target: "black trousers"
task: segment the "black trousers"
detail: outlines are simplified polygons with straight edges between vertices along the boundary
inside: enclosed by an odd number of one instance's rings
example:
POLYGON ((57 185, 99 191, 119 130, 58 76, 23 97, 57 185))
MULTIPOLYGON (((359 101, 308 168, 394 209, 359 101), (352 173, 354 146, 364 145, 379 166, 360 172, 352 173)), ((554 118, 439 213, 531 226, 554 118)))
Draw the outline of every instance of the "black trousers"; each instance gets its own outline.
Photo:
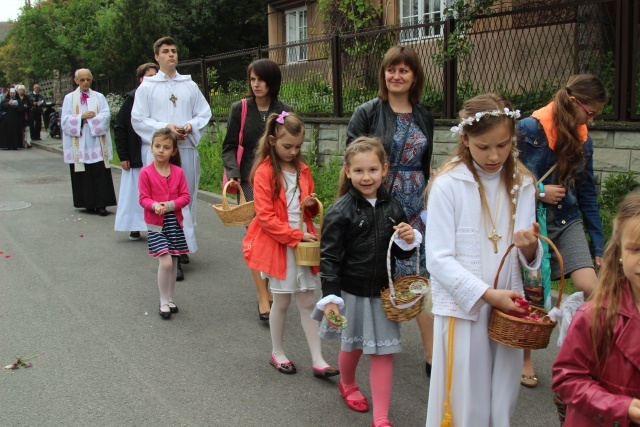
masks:
POLYGON ((30 125, 30 132, 32 140, 38 140, 41 138, 42 120, 42 112, 40 109, 36 109, 32 114, 32 119, 30 125))

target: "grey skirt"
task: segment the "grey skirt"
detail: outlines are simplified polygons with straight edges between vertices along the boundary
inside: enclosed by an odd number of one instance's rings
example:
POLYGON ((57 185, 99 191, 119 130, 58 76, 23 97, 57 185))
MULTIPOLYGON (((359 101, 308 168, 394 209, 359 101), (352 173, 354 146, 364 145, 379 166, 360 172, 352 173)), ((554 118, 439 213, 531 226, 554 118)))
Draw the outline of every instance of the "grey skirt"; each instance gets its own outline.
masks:
POLYGON ((341 350, 345 351, 362 350, 364 354, 386 355, 401 352, 402 348, 400 332, 400 323, 389 320, 384 313, 381 298, 374 298, 360 297, 342 291, 341 296, 346 304, 341 313, 347 320, 347 327, 341 331, 330 326, 325 317, 323 312, 315 308, 311 316, 320 322, 318 335, 325 339, 341 339, 341 350))
MULTIPOLYGON (((560 227, 556 224, 553 209, 547 209, 547 234, 557 247, 563 259, 565 278, 569 277, 571 273, 579 269, 588 267, 594 269, 594 264, 591 255, 586 237, 582 220, 579 219, 567 225, 560 227)), ((551 276, 552 280, 558 280, 560 277, 560 269, 555 252, 550 247, 551 261, 551 276)))

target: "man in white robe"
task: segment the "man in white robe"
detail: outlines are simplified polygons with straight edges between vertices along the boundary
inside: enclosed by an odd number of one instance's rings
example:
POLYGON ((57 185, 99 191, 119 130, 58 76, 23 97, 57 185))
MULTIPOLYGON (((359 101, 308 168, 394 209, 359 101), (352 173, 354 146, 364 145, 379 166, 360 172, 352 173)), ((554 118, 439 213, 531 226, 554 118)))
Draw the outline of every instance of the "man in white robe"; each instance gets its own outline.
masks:
MULTIPOLYGON (((140 231, 148 229, 144 219, 144 210, 139 202, 139 194, 138 183, 140 170, 146 161, 148 146, 143 147, 141 139, 134 130, 131 123, 131 113, 135 97, 136 89, 127 93, 116 118, 114 129, 115 143, 122 169, 117 209, 114 227, 114 231, 129 231, 129 240, 140 240, 140 231)), ((154 76, 160 68, 154 63, 146 63, 138 67, 136 74, 141 84, 145 76, 154 76)))
POLYGON ((66 95, 62 106, 61 121, 64 162, 70 164, 71 180, 74 206, 92 212, 96 212, 101 216, 109 215, 105 207, 117 205, 111 173, 110 164, 112 157, 112 146, 110 134, 110 110, 105 97, 100 93, 91 90, 92 74, 88 69, 80 69, 76 71, 74 79, 78 87, 75 91, 66 95))
MULTIPOLYGON (((154 131, 167 127, 178 137, 182 168, 186 177, 192 201, 183 210, 184 219, 183 224, 185 235, 191 254, 197 250, 194 228, 196 221, 197 192, 200 178, 200 162, 197 147, 204 131, 211 117, 210 107, 197 85, 189 75, 180 75, 176 70, 178 60, 177 45, 171 37, 163 37, 154 43, 154 54, 160 68, 158 74, 152 77, 145 77, 143 82, 137 90, 132 111, 132 125, 148 150, 147 165, 153 158, 149 148, 154 131)), ((183 255, 178 265, 178 277, 182 273, 181 264, 188 263, 188 257, 183 255)))

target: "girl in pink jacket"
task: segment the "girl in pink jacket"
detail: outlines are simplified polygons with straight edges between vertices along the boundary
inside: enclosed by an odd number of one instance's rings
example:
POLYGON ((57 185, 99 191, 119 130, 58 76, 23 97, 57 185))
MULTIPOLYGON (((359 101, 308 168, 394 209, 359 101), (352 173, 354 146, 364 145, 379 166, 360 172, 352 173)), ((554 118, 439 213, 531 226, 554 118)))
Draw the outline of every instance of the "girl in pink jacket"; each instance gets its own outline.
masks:
POLYGON ((158 286, 160 293, 159 315, 164 319, 170 319, 171 315, 178 312, 178 308, 173 301, 173 296, 177 271, 178 256, 189 252, 183 229, 183 220, 182 209, 190 202, 190 196, 185 176, 180 166, 180 157, 177 138, 169 129, 165 128, 155 132, 152 139, 151 150, 154 157, 154 162, 141 169, 139 177, 139 202, 144 210, 144 216, 148 231, 148 240, 149 254, 159 259, 158 286))
POLYGON ((592 300, 585 304, 577 311, 553 368, 553 389, 567 405, 565 427, 613 426, 622 427, 640 425, 640 198, 640 191, 628 195, 622 202, 614 224, 613 235, 605 251, 598 285, 594 292, 592 300))

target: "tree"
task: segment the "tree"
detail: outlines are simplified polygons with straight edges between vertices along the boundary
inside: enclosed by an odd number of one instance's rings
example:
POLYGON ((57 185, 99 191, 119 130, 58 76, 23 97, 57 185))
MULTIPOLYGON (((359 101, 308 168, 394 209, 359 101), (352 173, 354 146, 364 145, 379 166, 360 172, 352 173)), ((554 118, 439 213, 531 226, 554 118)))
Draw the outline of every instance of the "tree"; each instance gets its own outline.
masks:
POLYGON ((267 44, 267 6, 263 0, 164 0, 164 8, 168 16, 172 17, 170 23, 171 35, 185 44, 194 57, 208 56, 220 53, 238 50, 267 44))
POLYGON ((140 65, 147 62, 154 62, 153 43, 162 36, 168 35, 169 20, 160 3, 153 0, 117 0, 107 9, 101 18, 100 23, 104 31, 104 41, 103 50, 105 63, 102 68, 111 80, 112 91, 124 91, 133 87, 135 69, 140 65))

